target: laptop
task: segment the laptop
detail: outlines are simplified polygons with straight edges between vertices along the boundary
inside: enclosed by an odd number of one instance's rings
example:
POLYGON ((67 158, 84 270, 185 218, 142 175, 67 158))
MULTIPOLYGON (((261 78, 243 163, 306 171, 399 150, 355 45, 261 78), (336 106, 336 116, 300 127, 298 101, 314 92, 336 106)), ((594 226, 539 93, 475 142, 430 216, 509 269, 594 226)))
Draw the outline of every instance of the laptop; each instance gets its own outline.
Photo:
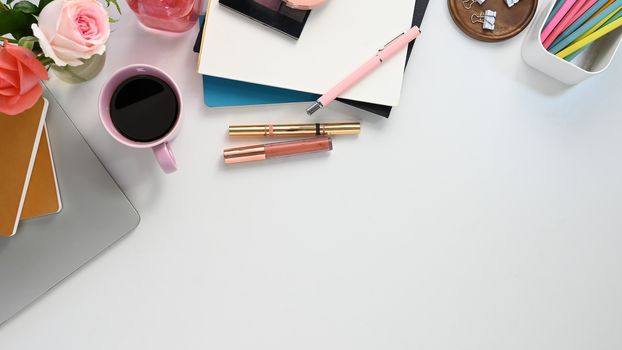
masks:
POLYGON ((21 222, 15 235, 7 238, 0 237, 0 325, 24 308, 115 242, 131 231, 138 225, 140 218, 138 213, 98 159, 51 93, 46 90, 44 96, 49 100, 49 108, 46 121, 63 205, 62 211, 57 214, 21 222))

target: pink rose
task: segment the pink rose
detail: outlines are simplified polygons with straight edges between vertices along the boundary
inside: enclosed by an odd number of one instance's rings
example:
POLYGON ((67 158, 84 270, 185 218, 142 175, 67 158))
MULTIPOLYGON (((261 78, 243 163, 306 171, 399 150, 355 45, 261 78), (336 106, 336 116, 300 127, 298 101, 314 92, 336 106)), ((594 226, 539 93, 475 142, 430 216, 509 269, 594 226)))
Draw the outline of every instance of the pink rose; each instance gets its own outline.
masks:
POLYGON ((23 47, 11 45, 6 41, 4 41, 4 46, 0 46, 0 113, 11 115, 16 115, 32 107, 39 99, 42 93, 42 88, 40 84, 40 80, 48 80, 48 75, 46 69, 40 61, 39 62, 33 52, 23 47))
POLYGON ((32 24, 33 33, 39 40, 40 45, 45 55, 50 58, 59 66, 77 66, 82 64, 81 59, 87 59, 96 54, 103 54, 106 49, 105 45, 110 33, 109 19, 105 8, 96 0, 54 0, 43 8, 39 16, 38 24, 32 24))

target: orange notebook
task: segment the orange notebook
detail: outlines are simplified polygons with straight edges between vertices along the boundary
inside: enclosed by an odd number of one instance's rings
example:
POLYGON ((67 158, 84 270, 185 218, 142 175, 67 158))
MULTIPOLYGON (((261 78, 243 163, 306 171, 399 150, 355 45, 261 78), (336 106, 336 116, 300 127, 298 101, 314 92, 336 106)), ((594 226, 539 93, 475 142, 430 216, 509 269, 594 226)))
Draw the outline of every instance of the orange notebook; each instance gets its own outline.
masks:
POLYGON ((62 206, 52 154, 47 133, 47 128, 44 124, 44 127, 39 144, 31 176, 21 214, 21 220, 25 220, 42 216, 59 213, 62 208, 62 206))
POLYGON ((20 218, 37 152, 43 128, 48 105, 47 100, 41 98, 33 107, 17 116, 11 116, 0 113, 0 236, 11 236, 15 233, 20 218))

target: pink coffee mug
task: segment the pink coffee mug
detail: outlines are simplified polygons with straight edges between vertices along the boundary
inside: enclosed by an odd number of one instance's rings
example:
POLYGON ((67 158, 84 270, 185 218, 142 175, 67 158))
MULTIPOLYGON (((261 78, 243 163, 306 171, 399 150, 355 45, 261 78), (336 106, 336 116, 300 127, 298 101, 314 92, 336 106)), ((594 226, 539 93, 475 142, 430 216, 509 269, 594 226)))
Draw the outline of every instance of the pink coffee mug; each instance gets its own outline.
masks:
POLYGON ((180 89, 170 76, 158 68, 148 65, 138 64, 124 67, 117 71, 112 76, 102 88, 99 98, 99 114, 104 127, 113 138, 124 145, 135 148, 152 148, 156 158, 163 171, 168 174, 177 171, 177 166, 176 161, 170 147, 169 142, 176 136, 180 129, 183 115, 182 110, 183 106, 180 89), (127 79, 137 75, 150 75, 161 79, 169 85, 176 95, 178 102, 178 115, 175 124, 167 134, 157 140, 149 142, 139 142, 131 140, 121 134, 113 124, 110 114, 110 103, 113 95, 118 86, 127 79))

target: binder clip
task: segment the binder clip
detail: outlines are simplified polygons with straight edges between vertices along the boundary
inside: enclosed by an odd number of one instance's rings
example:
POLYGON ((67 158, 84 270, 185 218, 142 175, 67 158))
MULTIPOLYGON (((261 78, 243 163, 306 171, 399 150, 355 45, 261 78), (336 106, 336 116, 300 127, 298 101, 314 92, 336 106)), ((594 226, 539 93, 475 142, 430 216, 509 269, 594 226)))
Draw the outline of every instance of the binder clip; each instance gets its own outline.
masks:
POLYGON ((504 0, 507 6, 511 8, 512 7, 520 1, 521 0, 504 0))
POLYGON ((472 14, 471 19, 472 23, 482 23, 483 25, 483 29, 493 31, 495 27, 496 17, 497 14, 496 11, 488 10, 484 11, 486 12, 482 12, 478 15, 476 14, 472 14))
POLYGON ((463 5, 465 9, 471 9, 472 5, 477 2, 480 6, 481 5, 487 0, 463 0, 463 5))

